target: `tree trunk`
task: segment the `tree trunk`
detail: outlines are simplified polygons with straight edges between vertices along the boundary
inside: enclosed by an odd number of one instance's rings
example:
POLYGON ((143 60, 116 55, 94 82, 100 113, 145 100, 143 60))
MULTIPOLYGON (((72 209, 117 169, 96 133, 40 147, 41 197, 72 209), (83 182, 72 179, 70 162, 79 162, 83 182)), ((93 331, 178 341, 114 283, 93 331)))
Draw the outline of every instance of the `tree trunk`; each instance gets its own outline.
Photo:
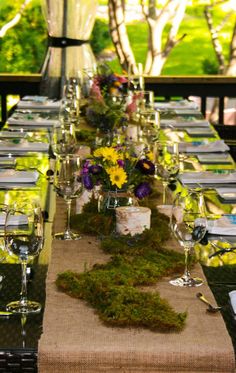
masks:
POLYGON ((131 66, 134 73, 137 73, 136 63, 132 49, 130 45, 125 23, 125 4, 124 0, 109 0, 108 4, 109 18, 109 26, 111 37, 117 53, 119 61, 124 71, 128 71, 128 67, 131 66))
POLYGON ((171 51, 186 35, 182 35, 179 39, 176 39, 180 24, 184 16, 187 3, 187 0, 168 0, 161 10, 158 15, 155 7, 154 11, 155 1, 149 0, 148 12, 146 12, 144 0, 141 0, 142 10, 148 24, 149 30, 149 34, 148 43, 149 47, 145 67, 145 73, 151 75, 160 75, 164 65, 171 51), (170 21, 172 25, 168 34, 166 42, 163 47, 163 33, 166 26, 170 21))
POLYGON ((3 38, 9 29, 13 28, 19 22, 21 18, 22 14, 24 11, 26 7, 32 0, 25 0, 22 4, 19 10, 16 14, 13 19, 4 25, 0 30, 0 38, 3 38))

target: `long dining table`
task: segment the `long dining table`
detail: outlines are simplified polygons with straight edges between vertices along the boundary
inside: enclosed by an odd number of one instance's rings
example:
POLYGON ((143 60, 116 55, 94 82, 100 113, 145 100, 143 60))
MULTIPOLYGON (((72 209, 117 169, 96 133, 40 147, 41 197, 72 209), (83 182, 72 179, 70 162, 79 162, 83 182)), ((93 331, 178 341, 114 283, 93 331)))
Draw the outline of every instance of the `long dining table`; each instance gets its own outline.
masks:
MULTIPOLYGON (((99 237, 83 235, 80 241, 62 241, 53 239, 53 233, 65 228, 66 210, 64 201, 55 194, 50 177, 45 176, 53 161, 50 157, 50 146, 47 151, 23 152, 19 155, 15 149, 16 165, 18 169, 32 169, 33 162, 40 175, 36 185, 1 186, 1 203, 9 203, 18 198, 38 198, 46 212, 46 225, 47 232, 45 247, 38 259, 30 268, 30 280, 29 292, 45 305, 43 313, 25 318, 21 317, 0 318, 0 371, 37 371, 41 373, 80 372, 89 373, 102 372, 110 373, 117 372, 144 373, 148 372, 205 373, 235 372, 234 336, 232 330, 236 324, 226 293, 236 288, 236 280, 225 281, 217 277, 212 283, 208 283, 208 267, 216 270, 217 263, 224 267, 235 263, 234 253, 230 253, 221 258, 214 257, 211 262, 208 249, 199 247, 197 254, 201 263, 197 263, 192 270, 193 274, 204 279, 204 285, 199 289, 214 305, 216 301, 212 292, 222 286, 225 290, 225 297, 222 312, 212 313, 206 312, 206 307, 196 296, 198 288, 183 288, 171 286, 168 275, 154 285, 145 287, 144 291, 154 292, 158 291, 177 312, 187 312, 186 326, 182 332, 162 333, 142 328, 127 328, 109 327, 101 321, 95 311, 86 302, 73 298, 58 290, 55 281, 59 273, 70 270, 80 273, 91 268, 97 263, 104 264, 111 258, 101 250, 99 237), (226 309, 227 320, 223 317, 226 309)), ((158 108, 161 113, 161 124, 163 136, 190 146, 207 145, 218 140, 216 147, 223 145, 213 127, 207 126, 196 106, 190 107, 181 103, 180 109, 178 103, 163 103, 158 108), (202 124, 198 127, 192 125, 190 130, 186 123, 194 122, 196 117, 202 124)), ((228 151, 219 152, 214 149, 216 159, 210 159, 208 151, 197 156, 191 152, 184 152, 182 159, 182 173, 190 171, 198 172, 211 171, 224 175, 235 170, 235 163, 228 151)), ((25 140, 50 143, 50 131, 45 130, 45 123, 41 124, 30 117, 26 125, 23 118, 19 124, 16 116, 9 120, 3 131, 27 134, 25 140)), ((1 264, 0 269, 4 274, 1 302, 2 307, 13 297, 18 296, 16 282, 20 283, 19 266, 15 264, 1 264)), ((234 214, 234 200, 217 194, 214 188, 204 191, 211 205, 234 214)), ((165 247, 181 251, 176 239, 172 238, 165 242, 165 247)), ((1 153, 6 155, 6 149, 1 153)), ((157 205, 162 203, 157 200, 157 205)))

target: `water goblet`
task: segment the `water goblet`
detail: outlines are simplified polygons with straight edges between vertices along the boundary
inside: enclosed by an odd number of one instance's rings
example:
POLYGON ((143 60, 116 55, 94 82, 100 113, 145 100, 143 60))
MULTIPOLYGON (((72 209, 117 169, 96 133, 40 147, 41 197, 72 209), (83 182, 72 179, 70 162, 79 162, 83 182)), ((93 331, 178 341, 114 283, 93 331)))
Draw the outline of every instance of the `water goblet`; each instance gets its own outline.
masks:
POLYGON ((54 186, 56 191, 59 196, 63 197, 67 205, 67 225, 65 231, 61 233, 57 233, 53 236, 57 239, 64 240, 77 240, 81 238, 80 235, 71 231, 70 221, 71 217, 71 208, 72 200, 80 196, 83 190, 81 180, 80 181, 81 167, 80 158, 75 155, 68 154, 66 155, 62 155, 58 157, 55 169, 57 170, 54 174, 54 186))
POLYGON ((148 145, 149 144, 154 142, 152 141, 157 141, 159 137, 160 131, 160 115, 158 111, 147 109, 149 110, 146 110, 140 111, 140 117, 139 121, 142 132, 144 138, 144 142, 146 140, 148 145))
MULTIPOLYGON (((0 262, 4 260, 5 256, 4 240, 5 224, 6 219, 7 215, 8 207, 6 204, 0 204, 0 262)), ((3 275, 2 275, 0 275, 0 288, 4 277, 3 275)))
POLYGON ((144 90, 144 82, 143 71, 143 67, 142 63, 138 63, 137 66, 137 73, 133 73, 133 66, 129 64, 128 69, 128 90, 131 91, 144 90))
POLYGON ((178 174, 179 170, 179 162, 178 143, 169 141, 158 141, 153 145, 153 149, 155 168, 155 176, 160 178, 162 182, 163 188, 163 204, 166 205, 167 188, 169 183, 174 180, 178 174))
POLYGON ((189 268, 189 257, 196 244, 200 242, 205 236, 207 228, 207 220, 205 210, 204 199, 202 193, 188 191, 186 192, 178 193, 174 201, 170 219, 170 226, 173 233, 184 250, 185 260, 185 266, 183 276, 170 280, 171 285, 183 287, 192 287, 201 286, 204 281, 200 278, 196 278, 191 276, 189 268))
POLYGON ((44 234, 44 228, 42 211, 38 205, 28 205, 17 208, 9 208, 6 216, 4 237, 6 250, 9 254, 18 258, 21 264, 22 272, 21 290, 20 299, 7 304, 7 311, 23 314, 36 313, 40 312, 41 308, 41 304, 35 301, 32 301, 27 298, 27 263, 35 258, 43 248, 44 234))
POLYGON ((73 123, 68 122, 70 123, 64 123, 62 126, 53 128, 51 136, 51 147, 53 152, 55 156, 57 156, 76 153, 75 152, 77 147, 77 143, 75 131, 73 123))

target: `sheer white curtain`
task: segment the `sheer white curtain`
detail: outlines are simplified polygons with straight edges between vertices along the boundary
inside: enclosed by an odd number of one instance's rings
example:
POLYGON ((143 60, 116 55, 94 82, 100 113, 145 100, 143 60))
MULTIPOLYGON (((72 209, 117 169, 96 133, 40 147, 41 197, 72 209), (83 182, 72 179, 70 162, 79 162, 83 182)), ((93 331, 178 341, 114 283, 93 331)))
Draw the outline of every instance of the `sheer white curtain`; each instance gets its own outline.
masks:
POLYGON ((60 97, 62 93, 62 87, 66 78, 71 76, 76 77, 78 72, 84 69, 93 69, 96 65, 96 61, 89 43, 89 39, 94 25, 97 8, 97 0, 42 0, 42 5, 48 27, 49 45, 47 54, 42 71, 43 76, 42 81, 42 93, 52 97, 60 97))

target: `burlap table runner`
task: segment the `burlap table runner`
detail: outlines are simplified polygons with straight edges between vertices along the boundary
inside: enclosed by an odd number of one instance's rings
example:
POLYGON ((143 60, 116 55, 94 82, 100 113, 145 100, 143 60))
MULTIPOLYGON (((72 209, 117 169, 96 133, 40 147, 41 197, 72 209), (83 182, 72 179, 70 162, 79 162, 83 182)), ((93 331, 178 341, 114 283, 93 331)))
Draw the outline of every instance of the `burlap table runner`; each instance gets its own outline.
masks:
MULTIPOLYGON (((167 278, 162 280, 155 286, 150 287, 150 291, 158 290, 163 297, 167 299, 174 308, 180 312, 187 310, 188 314, 186 328, 180 333, 163 334, 143 329, 114 328, 103 325, 94 311, 85 302, 72 298, 57 290, 54 282, 58 273, 65 270, 83 271, 85 267, 90 268, 95 263, 102 263, 110 258, 99 249, 99 244, 95 238, 84 236, 80 241, 72 242, 53 241, 52 256, 48 272, 46 288, 46 304, 43 325, 43 333, 39 343, 38 367, 40 373, 53 373, 70 372, 91 373, 102 372, 111 373, 115 372, 124 373, 165 373, 169 372, 181 373, 234 372, 235 364, 234 352, 231 341, 220 313, 214 314, 206 313, 206 307, 196 297, 197 289, 177 288, 170 285, 167 278)), ((63 221, 61 217, 62 205, 58 202, 55 229, 63 228, 63 221)), ((211 292, 206 284, 201 287, 201 291, 214 302, 211 292)), ((195 275, 204 276, 199 265, 193 271, 195 275)))

